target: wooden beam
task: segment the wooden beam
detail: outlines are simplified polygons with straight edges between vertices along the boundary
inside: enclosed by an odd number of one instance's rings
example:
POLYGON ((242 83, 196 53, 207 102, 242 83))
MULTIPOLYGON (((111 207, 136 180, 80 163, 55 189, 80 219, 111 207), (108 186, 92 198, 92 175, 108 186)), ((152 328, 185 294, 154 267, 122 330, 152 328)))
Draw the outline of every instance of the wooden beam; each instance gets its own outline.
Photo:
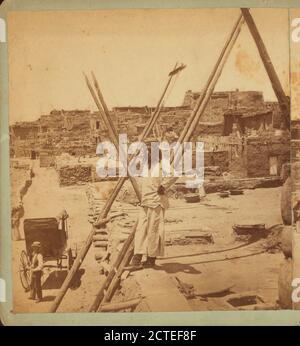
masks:
POLYGON ((203 101, 206 94, 209 89, 210 86, 221 63, 224 59, 224 57, 228 49, 228 48, 237 32, 240 28, 242 24, 242 15, 240 15, 233 28, 221 51, 219 56, 207 81, 201 92, 200 97, 199 97, 190 117, 189 118, 182 132, 181 133, 178 141, 182 143, 187 134, 188 131, 191 127, 193 121, 199 108, 203 101))
POLYGON ((122 310, 127 309, 131 309, 136 307, 143 299, 142 296, 141 298, 137 298, 128 300, 123 302, 110 303, 101 305, 99 309, 99 312, 110 312, 122 310))
POLYGON ((89 312, 96 312, 104 297, 112 281, 113 281, 117 271, 131 244, 132 244, 134 237, 135 230, 137 225, 137 221, 134 229, 131 233, 123 245, 121 250, 112 266, 112 267, 105 280, 98 291, 94 300, 89 309, 89 312))
MULTIPOLYGON (((114 125, 110 117, 109 112, 100 89, 97 81, 93 73, 92 74, 92 75, 99 99, 99 101, 86 75, 84 75, 88 88, 90 91, 96 105, 100 113, 100 115, 108 130, 109 134, 109 139, 111 140, 115 147, 119 155, 120 155, 119 150, 119 144, 116 130, 114 125)), ((141 201, 141 193, 140 193, 138 185, 135 178, 130 175, 129 174, 129 178, 131 182, 138 199, 141 201)), ((123 157, 125 157, 123 152, 123 157)))

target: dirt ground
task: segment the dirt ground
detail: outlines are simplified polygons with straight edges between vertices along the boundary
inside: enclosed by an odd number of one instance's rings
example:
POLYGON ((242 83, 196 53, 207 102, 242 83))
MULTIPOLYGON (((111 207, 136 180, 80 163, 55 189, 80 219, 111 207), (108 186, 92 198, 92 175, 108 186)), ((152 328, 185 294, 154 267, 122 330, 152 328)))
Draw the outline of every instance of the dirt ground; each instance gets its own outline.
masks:
MULTIPOLYGON (((232 286, 231 292, 238 293, 249 291, 254 291, 261 296, 266 303, 275 303, 277 296, 277 285, 279 264, 283 257, 280 252, 272 253, 265 252, 260 241, 243 247, 237 247, 244 244, 233 238, 232 224, 263 223, 268 227, 281 223, 280 208, 280 188, 269 188, 266 189, 245 190, 243 195, 235 196, 223 199, 216 194, 208 194, 200 203, 188 204, 183 200, 171 199, 171 208, 167 211, 165 227, 167 239, 171 237, 173 232, 184 232, 199 229, 212 234, 214 243, 205 245, 201 244, 178 245, 166 246, 166 257, 157 261, 157 270, 163 271, 171 277, 177 277, 183 282, 192 284, 196 289, 202 291, 214 286, 223 287, 232 286)), ((57 174, 54 168, 40 168, 37 160, 33 168, 35 175, 33 182, 23 200, 25 212, 24 218, 39 217, 52 217, 57 215, 62 209, 66 209, 69 215, 68 224, 70 245, 76 244, 80 248, 91 230, 91 226, 88 222, 88 205, 85 192, 86 186, 59 187, 57 174)), ((19 279, 18 269, 20 252, 25 248, 25 241, 13 242, 13 280, 14 312, 47 312, 67 273, 66 269, 58 270, 55 266, 55 262, 46 263, 43 278, 43 289, 44 301, 38 304, 28 299, 28 293, 24 292, 19 279)), ((78 280, 78 287, 73 290, 69 290, 57 312, 66 312, 87 311, 103 278, 99 273, 99 267, 94 258, 93 252, 90 249, 81 267, 78 280)), ((209 300, 195 299, 189 302, 194 310, 222 310, 227 309, 217 299, 209 300)), ((127 211, 136 216, 137 208, 126 205, 127 211)))

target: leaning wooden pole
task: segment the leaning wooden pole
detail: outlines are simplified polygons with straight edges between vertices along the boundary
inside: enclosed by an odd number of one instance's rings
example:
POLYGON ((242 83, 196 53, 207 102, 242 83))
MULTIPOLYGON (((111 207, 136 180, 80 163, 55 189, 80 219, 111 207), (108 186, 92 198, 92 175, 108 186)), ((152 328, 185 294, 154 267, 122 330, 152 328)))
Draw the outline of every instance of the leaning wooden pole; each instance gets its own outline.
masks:
MULTIPOLYGON (((103 98, 98 100, 96 95, 86 75, 84 74, 87 86, 90 91, 96 105, 99 111, 100 115, 100 116, 108 130, 110 139, 114 145, 119 155, 121 154, 119 151, 119 144, 117 136, 117 133, 113 123, 110 118, 105 102, 103 98)), ((138 199, 141 200, 141 194, 139 190, 138 185, 135 178, 129 175, 129 178, 131 182, 138 199)), ((94 80, 95 80, 95 76, 93 75, 94 80)))
POLYGON ((94 300, 89 309, 89 312, 96 312, 101 303, 102 302, 109 287, 117 274, 119 268, 122 262, 126 256, 126 254, 130 248, 133 242, 136 229, 137 225, 137 222, 136 222, 132 231, 124 243, 122 247, 120 252, 112 265, 111 269, 108 274, 100 288, 97 293, 94 300))
POLYGON ((214 71, 214 75, 208 87, 205 91, 203 100, 199 106, 191 125, 187 132, 186 136, 184 140, 188 142, 191 140, 193 133, 197 126, 204 112, 213 92, 216 85, 222 73, 224 66, 235 43, 239 35, 244 21, 241 20, 238 25, 234 34, 231 39, 223 56, 223 58, 216 70, 214 71))
MULTIPOLYGON (((176 63, 174 69, 169 73, 169 77, 164 89, 158 102, 154 112, 150 118, 144 129, 141 134, 138 138, 138 141, 144 141, 151 132, 160 114, 160 110, 165 96, 173 78, 175 74, 176 74, 186 67, 182 65, 178 67, 176 63)), ((120 190, 127 178, 128 177, 121 177, 118 181, 114 189, 105 204, 98 218, 97 222, 104 217, 106 217, 112 205, 120 190)), ((130 161, 135 155, 131 155, 129 158, 130 161)))
MULTIPOLYGON (((49 310, 49 312, 56 312, 67 291, 68 290, 73 279, 81 265, 92 243, 94 234, 96 229, 93 227, 88 236, 76 259, 75 260, 56 297, 49 310)), ((149 120, 146 126, 139 139, 139 141, 143 141, 149 134, 152 130, 159 115, 159 110, 173 77, 175 74, 170 73, 165 87, 157 105, 156 109, 152 116, 149 120)), ((107 216, 110 209, 122 187, 127 178, 122 176, 118 181, 114 189, 109 197, 106 202, 99 216, 97 221, 107 216)))
POLYGON ((228 47, 237 31, 241 26, 242 24, 242 15, 240 15, 234 25, 233 28, 228 37, 212 70, 206 83, 201 91, 200 95, 193 110, 191 115, 188 120, 185 126, 185 127, 181 133, 179 138, 179 142, 183 141, 186 135, 188 130, 191 126, 193 120, 199 108, 212 81, 218 68, 220 65, 228 48, 228 47))
POLYGON ((285 122, 288 128, 290 127, 290 110, 289 100, 284 91, 272 62, 265 45, 260 34, 252 16, 248 8, 241 8, 241 11, 246 22, 250 32, 255 42, 266 71, 268 75, 272 85, 272 87, 277 98, 281 109, 284 116, 285 122))
MULTIPOLYGON (((191 115, 188 120, 179 138, 179 143, 187 142, 191 140, 194 131, 198 125, 200 121, 200 119, 213 91, 216 84, 234 44, 238 37, 240 33, 242 26, 244 22, 242 15, 240 15, 233 28, 225 44, 209 77, 193 110, 191 115)), ((176 160, 174 164, 174 160, 179 159, 181 156, 177 156, 172 150, 171 156, 171 160, 176 167, 176 160)))
POLYGON ((101 306, 101 312, 113 312, 127 309, 131 309, 131 310, 141 303, 143 299, 143 297, 138 297, 140 298, 131 299, 123 302, 115 303, 109 303, 101 306))
MULTIPOLYGON (((215 66, 202 92, 203 97, 198 101, 188 120, 183 131, 185 135, 181 135, 179 139, 180 143, 190 140, 198 124, 201 117, 204 112, 216 84, 222 72, 224 66, 241 30, 243 23, 242 17, 240 16, 223 48, 215 66)), ((95 298, 95 299, 89 310, 91 312, 100 311, 100 305, 103 300, 108 301, 112 296, 108 293, 115 290, 115 286, 118 282, 117 271, 114 267, 107 278, 101 286, 99 291, 95 298)), ((118 257, 121 263, 122 258, 130 255, 131 248, 130 245, 134 238, 134 232, 132 232, 126 241, 118 257), (125 251, 126 255, 123 255, 125 251)))

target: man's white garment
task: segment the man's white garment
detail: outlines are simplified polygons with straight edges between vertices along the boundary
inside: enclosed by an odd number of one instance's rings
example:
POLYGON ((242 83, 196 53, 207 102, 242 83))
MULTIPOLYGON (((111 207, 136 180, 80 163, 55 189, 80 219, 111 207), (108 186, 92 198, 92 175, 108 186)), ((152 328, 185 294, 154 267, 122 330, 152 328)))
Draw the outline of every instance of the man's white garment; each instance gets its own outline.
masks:
POLYGON ((168 199, 166 195, 159 195, 157 191, 160 185, 166 188, 170 186, 174 178, 150 177, 142 177, 142 194, 141 205, 137 227, 135 235, 134 253, 146 255, 152 257, 164 256, 165 235, 164 234, 164 218, 165 212, 169 205, 168 199))

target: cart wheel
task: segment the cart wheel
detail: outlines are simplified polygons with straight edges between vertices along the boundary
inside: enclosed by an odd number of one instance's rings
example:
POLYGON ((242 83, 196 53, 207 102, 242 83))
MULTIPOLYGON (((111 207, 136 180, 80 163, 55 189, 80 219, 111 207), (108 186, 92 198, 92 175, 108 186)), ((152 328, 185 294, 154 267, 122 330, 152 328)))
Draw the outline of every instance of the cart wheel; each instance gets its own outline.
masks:
POLYGON ((70 248, 68 248, 67 253, 68 269, 69 270, 71 269, 73 264, 74 260, 72 253, 72 249, 70 248))
POLYGON ((26 292, 27 291, 30 289, 30 268, 31 264, 28 256, 26 252, 27 251, 22 250, 20 258, 19 271, 20 280, 22 285, 26 292))
POLYGON ((73 256, 73 260, 75 260, 77 257, 78 253, 77 246, 77 242, 76 244, 75 242, 74 247, 72 251, 73 256))

